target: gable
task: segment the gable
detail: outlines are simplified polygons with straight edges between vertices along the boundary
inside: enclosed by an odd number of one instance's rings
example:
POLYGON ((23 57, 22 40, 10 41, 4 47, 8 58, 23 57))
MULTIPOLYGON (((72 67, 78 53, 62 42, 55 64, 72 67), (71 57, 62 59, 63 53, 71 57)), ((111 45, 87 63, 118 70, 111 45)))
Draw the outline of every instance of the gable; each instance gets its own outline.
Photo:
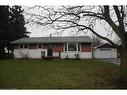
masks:
POLYGON ((107 43, 105 44, 103 44, 96 47, 97 48, 114 48, 116 47, 107 43))

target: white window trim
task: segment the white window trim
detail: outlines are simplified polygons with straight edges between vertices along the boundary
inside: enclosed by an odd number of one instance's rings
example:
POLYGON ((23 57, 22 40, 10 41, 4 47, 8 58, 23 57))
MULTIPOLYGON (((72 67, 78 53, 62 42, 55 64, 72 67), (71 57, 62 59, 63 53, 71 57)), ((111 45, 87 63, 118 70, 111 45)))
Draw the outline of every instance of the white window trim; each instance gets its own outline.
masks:
POLYGON ((68 43, 66 44, 67 48, 67 53, 68 51, 68 43))
POLYGON ((64 52, 80 52, 81 51, 81 43, 66 43, 64 44, 64 52), (68 44, 76 44, 76 51, 70 51, 68 50, 68 44), (78 44, 80 45, 80 50, 78 51, 78 44), (67 46, 67 51, 65 51, 65 46, 67 46), (66 45, 65 45, 66 44, 66 45))
POLYGON ((76 51, 78 51, 78 43, 76 43, 76 51))

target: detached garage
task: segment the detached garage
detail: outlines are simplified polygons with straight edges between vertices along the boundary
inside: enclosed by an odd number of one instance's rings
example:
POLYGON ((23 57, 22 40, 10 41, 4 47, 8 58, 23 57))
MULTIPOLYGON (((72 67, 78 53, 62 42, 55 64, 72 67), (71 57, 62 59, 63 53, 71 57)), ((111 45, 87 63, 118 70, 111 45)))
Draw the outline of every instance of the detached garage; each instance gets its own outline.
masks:
POLYGON ((94 48, 93 53, 94 58, 117 58, 117 49, 113 46, 107 43, 100 45, 94 48))

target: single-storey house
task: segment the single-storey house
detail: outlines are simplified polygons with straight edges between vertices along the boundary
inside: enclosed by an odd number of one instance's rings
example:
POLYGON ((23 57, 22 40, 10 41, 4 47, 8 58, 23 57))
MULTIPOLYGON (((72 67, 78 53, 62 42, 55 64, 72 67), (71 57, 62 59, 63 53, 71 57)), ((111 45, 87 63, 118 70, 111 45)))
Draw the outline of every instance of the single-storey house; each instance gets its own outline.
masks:
POLYGON ((51 57, 68 58, 79 58, 84 59, 86 58, 91 59, 92 57, 92 39, 90 37, 86 36, 80 36, 72 37, 68 36, 66 37, 39 37, 23 38, 19 39, 12 42, 10 43, 15 45, 14 50, 14 58, 26 58, 24 57, 31 58, 36 58, 51 57))
POLYGON ((98 46, 94 47, 93 53, 93 57, 96 58, 117 58, 117 50, 114 46, 107 43, 103 44, 102 44, 98 46))

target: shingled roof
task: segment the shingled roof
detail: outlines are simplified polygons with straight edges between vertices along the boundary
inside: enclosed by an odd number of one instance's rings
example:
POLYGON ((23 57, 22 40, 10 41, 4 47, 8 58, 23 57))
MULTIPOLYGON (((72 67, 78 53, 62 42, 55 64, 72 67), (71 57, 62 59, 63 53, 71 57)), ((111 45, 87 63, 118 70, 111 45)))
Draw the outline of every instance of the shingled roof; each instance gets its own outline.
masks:
POLYGON ((34 43, 60 43, 73 42, 84 42, 91 43, 92 41, 92 39, 90 37, 86 36, 79 36, 71 37, 73 36, 68 36, 66 37, 37 37, 23 38, 16 40, 11 42, 11 44, 21 44, 34 43))

